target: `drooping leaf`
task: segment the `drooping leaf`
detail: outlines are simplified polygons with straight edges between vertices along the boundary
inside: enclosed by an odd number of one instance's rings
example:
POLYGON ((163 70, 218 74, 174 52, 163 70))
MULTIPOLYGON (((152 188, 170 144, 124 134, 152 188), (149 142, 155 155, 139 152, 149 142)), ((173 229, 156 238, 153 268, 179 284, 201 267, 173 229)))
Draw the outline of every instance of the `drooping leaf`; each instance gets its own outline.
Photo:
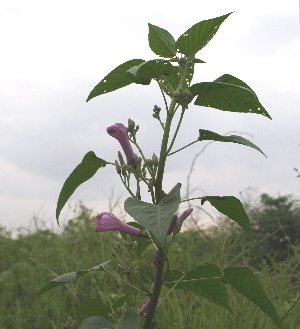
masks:
POLYGON ((193 95, 198 95, 194 103, 196 105, 210 107, 225 111, 261 114, 271 119, 270 115, 268 113, 262 105, 258 99, 256 95, 252 90, 240 85, 234 85, 227 83, 219 82, 213 81, 215 82, 204 82, 195 84, 191 86, 190 90, 193 95))
POLYGON ((65 182, 60 193, 57 204, 56 211, 56 215, 57 223, 59 223, 58 219, 61 211, 64 206, 70 197, 74 192, 77 188, 79 186, 86 181, 93 177, 97 170, 105 166, 107 162, 104 160, 97 157, 94 152, 90 151, 84 156, 82 161, 73 171, 69 176, 65 182))
POLYGON ((180 189, 181 185, 179 182, 169 193, 169 194, 160 201, 157 205, 148 203, 138 200, 134 198, 129 198, 125 200, 124 207, 125 211, 131 216, 139 223, 153 234, 156 239, 163 245, 167 236, 167 232, 174 214, 176 211, 180 202, 180 189))
POLYGON ((131 68, 127 71, 127 74, 132 77, 134 83, 141 84, 150 84, 151 80, 158 77, 162 75, 168 76, 168 75, 172 74, 174 68, 173 66, 169 61, 161 59, 155 59, 157 60, 152 60, 144 62, 142 64, 135 66, 131 68))
POLYGON ((117 329, 117 327, 110 322, 108 321, 104 318, 100 316, 94 316, 84 320, 80 328, 81 329, 117 329))
POLYGON ((157 26, 148 23, 149 30, 148 37, 149 45, 151 49, 156 55, 167 58, 171 58, 175 56, 176 55, 175 40, 173 36, 166 30, 157 26))
POLYGON ((202 21, 194 25, 184 33, 180 36, 176 42, 176 49, 181 53, 188 57, 193 56, 200 50, 205 47, 210 40, 211 40, 218 30, 220 26, 224 21, 231 13, 218 17, 207 20, 202 21))
POLYGON ((222 196, 224 197, 216 196, 207 196, 201 199, 201 206, 207 201, 220 212, 236 222, 242 227, 250 239, 253 239, 253 235, 249 219, 240 200, 233 196, 222 196))
POLYGON ((86 101, 88 102, 91 99, 97 96, 108 93, 126 86, 133 83, 133 78, 125 73, 132 67, 140 64, 145 61, 141 59, 132 59, 120 65, 113 70, 98 83, 93 89, 90 93, 86 101))
POLYGON ((53 289, 68 283, 73 283, 79 278, 85 275, 94 271, 104 271, 105 266, 111 261, 108 261, 103 263, 88 270, 81 270, 74 272, 68 273, 57 277, 52 280, 42 287, 34 296, 33 300, 40 295, 45 293, 53 289))
POLYGON ((273 304, 266 295, 263 290, 259 282, 252 271, 249 267, 228 267, 223 270, 224 274, 224 280, 240 293, 255 304, 265 313, 270 317, 279 328, 283 328, 278 315, 273 304))
POLYGON ((102 302, 101 298, 96 298, 92 297, 85 300, 81 303, 78 309, 76 314, 79 325, 81 325, 81 324, 84 320, 94 316, 100 316, 104 318, 109 321, 111 318, 108 313, 111 313, 111 309, 109 306, 102 302))
MULTIPOLYGON (((130 236, 131 241, 136 241, 137 244, 136 255, 140 258, 144 251, 151 245, 151 241, 149 241, 149 239, 142 238, 140 237, 130 236)), ((144 227, 135 222, 130 222, 125 224, 141 229, 142 230, 146 229, 144 227)), ((121 232, 121 235, 124 240, 128 239, 127 238, 127 234, 121 232)))
POLYGON ((229 310, 230 310, 227 291, 224 283, 222 279, 223 274, 220 268, 214 264, 209 263, 205 263, 198 266, 190 271, 186 273, 179 271, 171 270, 164 284, 170 288, 177 284, 175 289, 181 289, 189 291, 197 295, 207 299, 212 302, 229 310))
POLYGON ((118 327, 118 329, 139 329, 141 319, 137 309, 138 308, 132 307, 128 309, 127 309, 125 313, 121 323, 118 327))
POLYGON ((199 136, 198 140, 200 141, 204 140, 208 140, 224 142, 231 142, 240 144, 248 146, 253 148, 257 150, 266 156, 256 145, 252 143, 248 140, 240 136, 233 135, 227 136, 222 136, 214 132, 207 130, 199 129, 199 136))

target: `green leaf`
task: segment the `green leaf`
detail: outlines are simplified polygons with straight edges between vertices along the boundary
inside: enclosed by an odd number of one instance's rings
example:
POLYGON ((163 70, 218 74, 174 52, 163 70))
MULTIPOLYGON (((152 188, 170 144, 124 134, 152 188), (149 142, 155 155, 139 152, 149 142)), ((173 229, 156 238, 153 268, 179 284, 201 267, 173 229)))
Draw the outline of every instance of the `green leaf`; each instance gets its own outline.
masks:
POLYGON ((207 299, 212 302, 229 310, 231 310, 229 304, 227 291, 224 283, 222 278, 223 274, 220 268, 214 264, 209 263, 205 263, 200 265, 188 272, 184 274, 183 272, 171 270, 164 284, 170 288, 177 284, 175 288, 189 291, 197 295, 207 299))
POLYGON ((97 170, 105 166, 107 162, 104 160, 97 157, 94 152, 90 151, 84 156, 82 161, 73 171, 69 176, 65 182, 63 186, 58 199, 56 211, 56 215, 57 223, 59 224, 58 218, 62 209, 70 197, 74 192, 77 188, 79 186, 86 181, 93 177, 97 170))
POLYGON ((117 329, 117 327, 105 319, 99 316, 95 316, 84 320, 80 328, 81 329, 117 329))
POLYGON ((94 271, 104 271, 105 266, 111 261, 108 261, 103 263, 88 270, 80 270, 76 272, 73 272, 62 275, 55 278, 42 287, 34 296, 33 300, 40 295, 45 293, 53 289, 68 283, 73 283, 79 278, 85 275, 94 271))
POLYGON ((248 86, 245 82, 229 74, 225 74, 214 80, 214 82, 218 82, 226 84, 235 85, 241 87, 242 87, 249 90, 257 97, 255 93, 252 88, 248 86))
POLYGON ((118 329, 139 329, 141 319, 137 309, 138 308, 132 307, 128 309, 127 309, 122 320, 122 322, 118 327, 118 329))
POLYGON ((175 56, 176 55, 175 40, 173 36, 166 30, 157 26, 148 23, 149 30, 148 37, 149 45, 151 49, 156 55, 167 58, 171 58, 175 56))
POLYGON ((198 140, 200 141, 205 140, 210 140, 224 142, 231 142, 240 144, 248 146, 253 148, 257 150, 266 156, 256 145, 252 143, 248 140, 240 136, 233 135, 227 136, 222 136, 214 132, 207 130, 199 129, 199 136, 198 140))
POLYGON ((151 80, 160 76, 163 75, 167 76, 172 74, 174 67, 169 61, 161 59, 155 59, 157 60, 152 60, 144 62, 139 65, 135 66, 131 68, 127 71, 127 74, 132 77, 134 83, 141 84, 150 84, 151 80))
MULTIPOLYGON (((149 239, 142 238, 140 237, 130 236, 131 241, 136 241, 137 244, 136 255, 140 258, 144 251, 151 245, 151 241, 149 241, 149 239)), ((141 229, 142 230, 146 229, 144 227, 135 222, 130 222, 125 224, 141 229)), ((124 240, 127 240, 127 234, 121 232, 121 235, 124 240)))
POLYGON ((271 119, 270 115, 268 113, 262 105, 258 99, 256 95, 252 90, 240 85, 233 85, 228 83, 218 82, 218 79, 213 82, 204 82, 195 84, 191 86, 190 90, 193 95, 198 95, 198 96, 193 104, 201 106, 212 107, 224 111, 238 112, 249 113, 254 113, 261 114, 271 119))
POLYGON ((242 227, 250 239, 253 239, 253 235, 249 219, 240 200, 233 196, 226 196, 222 197, 218 196, 207 196, 202 198, 201 205, 202 205, 207 201, 220 212, 236 222, 242 227))
POLYGON ((132 67, 140 64, 145 61, 141 59, 132 59, 122 64, 117 67, 112 71, 103 79, 98 83, 90 93, 86 101, 88 102, 91 99, 97 96, 108 93, 126 86, 133 83, 133 78, 125 73, 132 67))
POLYGON ((95 316, 100 316, 104 318, 109 321, 111 318, 108 313, 111 313, 111 309, 109 306, 102 302, 103 301, 99 298, 90 298, 85 300, 80 304, 80 305, 76 314, 77 314, 77 319, 79 323, 79 325, 86 319, 95 316))
MULTIPOLYGON (((178 87, 181 80, 181 71, 179 67, 174 67, 171 75, 167 76, 161 75, 158 80, 161 84, 162 89, 165 91, 168 96, 172 98, 173 97, 173 93, 178 87)), ((182 88, 188 90, 190 86, 190 84, 194 74, 194 63, 190 62, 187 66, 185 83, 183 83, 182 88)))
POLYGON ((228 267, 223 270, 225 275, 224 276, 224 280, 240 293, 255 304, 265 313, 270 317, 279 328, 283 328, 278 315, 272 303, 266 295, 263 290, 259 282, 256 278, 252 271, 249 267, 228 267))
POLYGON ((210 40, 211 40, 218 30, 220 26, 224 21, 231 13, 218 17, 207 20, 202 21, 194 25, 184 33, 180 36, 176 42, 176 47, 178 51, 183 54, 187 57, 193 56, 200 50, 205 47, 210 40))
POLYGON ((125 200, 124 207, 125 211, 131 216, 139 223, 153 234, 156 239, 163 245, 164 244, 171 221, 177 209, 180 202, 180 189, 181 185, 179 182, 169 193, 166 197, 161 200, 158 204, 150 204, 139 200, 134 198, 129 198, 125 200))

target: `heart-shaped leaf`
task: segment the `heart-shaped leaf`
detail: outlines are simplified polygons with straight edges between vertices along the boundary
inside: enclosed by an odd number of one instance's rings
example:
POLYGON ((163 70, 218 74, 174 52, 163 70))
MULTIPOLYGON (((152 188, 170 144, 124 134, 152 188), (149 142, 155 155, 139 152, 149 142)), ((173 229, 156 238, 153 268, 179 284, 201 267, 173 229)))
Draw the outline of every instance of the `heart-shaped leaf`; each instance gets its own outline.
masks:
POLYGON ((157 240, 163 245, 164 244, 171 221, 179 205, 180 201, 180 189, 181 185, 179 182, 169 193, 166 197, 165 197, 157 204, 150 204, 139 200, 134 198, 129 198, 125 200, 124 207, 125 211, 131 216, 140 224, 152 233, 157 240))
POLYGON ((194 25, 184 33, 180 36, 176 42, 176 47, 178 51, 183 54, 187 57, 193 56, 200 50, 205 47, 210 40, 211 40, 218 30, 220 26, 224 21, 231 13, 218 17, 207 20, 202 21, 194 25))
POLYGON ((249 267, 228 267, 223 270, 224 274, 224 280, 240 293, 255 304, 265 313, 270 317, 279 328, 283 328, 278 315, 273 304, 266 295, 263 290, 259 282, 252 271, 249 267))
POLYGON ((101 168, 105 166, 107 162, 104 160, 97 157, 94 152, 90 151, 84 156, 82 161, 73 171, 69 176, 65 182, 60 193, 57 204, 56 211, 56 215, 57 223, 59 224, 58 218, 62 209, 70 197, 74 192, 77 188, 79 186, 86 181, 93 177, 96 172, 101 168))
POLYGON ((224 197, 216 196, 207 196, 202 198, 201 202, 201 206, 207 201, 220 212, 236 222, 242 227, 251 240, 253 239, 253 235, 249 219, 240 200, 233 196, 222 196, 224 197))
POLYGON ((86 101, 88 102, 91 99, 97 96, 108 93, 126 86, 133 83, 133 78, 125 73, 132 67, 140 64, 145 61, 141 59, 132 59, 120 65, 113 70, 98 83, 90 93, 86 101))
POLYGON ((132 307, 128 309, 127 309, 124 315, 121 323, 118 327, 118 329, 139 329, 141 319, 137 309, 138 308, 132 307))
POLYGON ((207 130, 200 129, 199 132, 199 136, 198 140, 200 141, 204 140, 208 140, 224 142, 229 142, 236 143, 248 146, 253 148, 257 150, 266 156, 256 145, 252 143, 248 140, 240 136, 232 135, 226 136, 222 136, 214 132, 207 130))

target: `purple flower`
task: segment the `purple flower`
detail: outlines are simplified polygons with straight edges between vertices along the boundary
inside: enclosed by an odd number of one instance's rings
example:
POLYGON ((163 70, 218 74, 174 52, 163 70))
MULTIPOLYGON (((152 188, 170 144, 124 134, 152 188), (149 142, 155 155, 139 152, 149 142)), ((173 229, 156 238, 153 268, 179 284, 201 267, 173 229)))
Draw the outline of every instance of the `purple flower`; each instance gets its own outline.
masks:
POLYGON ((189 208, 185 210, 180 216, 174 215, 171 222, 168 230, 167 235, 170 235, 174 230, 176 226, 182 225, 183 221, 190 215, 193 210, 193 208, 189 208))
POLYGON ((124 223, 118 219, 115 215, 109 212, 102 212, 96 216, 96 220, 97 222, 95 231, 98 232, 106 232, 115 231, 124 232, 124 233, 139 237, 144 236, 144 234, 140 229, 136 228, 124 223))
POLYGON ((135 156, 128 138, 128 135, 126 127, 121 123, 115 123, 115 124, 107 128, 107 133, 118 140, 124 152, 129 163, 134 163, 135 161, 135 156))
POLYGON ((180 225, 181 225, 186 218, 192 213, 193 209, 194 208, 190 208, 186 209, 179 217, 178 215, 177 224, 180 225))
POLYGON ((149 297, 143 306, 140 308, 139 313, 140 315, 144 315, 142 314, 147 313, 149 307, 150 301, 150 297, 149 297))

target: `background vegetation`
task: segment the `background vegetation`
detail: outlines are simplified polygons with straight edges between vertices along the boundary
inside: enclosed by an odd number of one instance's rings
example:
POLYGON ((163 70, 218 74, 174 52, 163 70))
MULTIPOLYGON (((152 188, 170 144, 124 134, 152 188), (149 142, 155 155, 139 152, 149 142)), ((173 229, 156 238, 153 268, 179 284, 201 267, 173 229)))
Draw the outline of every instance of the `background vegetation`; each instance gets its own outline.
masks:
MULTIPOLYGON (((40 229, 24 234, 20 233, 15 240, 5 228, 0 228, 0 329, 33 329, 62 328, 69 316, 76 320, 79 305, 85 300, 91 297, 97 297, 107 304, 115 302, 122 293, 120 283, 101 272, 93 273, 85 276, 75 284, 61 287, 40 296, 32 303, 33 296, 39 288, 56 276, 82 269, 88 269, 112 258, 111 253, 116 241, 122 241, 119 235, 113 233, 95 234, 95 223, 90 212, 79 206, 74 212, 74 218, 68 221, 60 235, 48 230, 40 229)), ((196 228, 180 233, 173 245, 170 262, 172 269, 192 268, 204 262, 212 262, 221 267, 250 265, 256 274, 269 298, 273 301, 281 317, 285 316, 283 320, 284 328, 295 329, 300 328, 300 307, 297 303, 300 295, 300 206, 292 195, 273 197, 263 193, 256 201, 249 198, 244 201, 254 229, 255 243, 251 243, 239 228, 226 218, 216 219, 216 225, 199 232, 196 228)), ((191 294, 175 289, 158 309, 153 328, 232 329, 274 329, 272 321, 253 304, 235 292, 230 292, 232 313, 191 294)), ((138 261, 143 265, 140 274, 144 279, 149 281, 154 272, 149 263, 153 255, 153 250, 149 247, 138 261)), ((137 308, 146 301, 142 298, 137 300, 137 308)), ((112 271, 114 267, 113 262, 109 266, 112 271)), ((72 328, 79 328, 74 324, 72 328)))

